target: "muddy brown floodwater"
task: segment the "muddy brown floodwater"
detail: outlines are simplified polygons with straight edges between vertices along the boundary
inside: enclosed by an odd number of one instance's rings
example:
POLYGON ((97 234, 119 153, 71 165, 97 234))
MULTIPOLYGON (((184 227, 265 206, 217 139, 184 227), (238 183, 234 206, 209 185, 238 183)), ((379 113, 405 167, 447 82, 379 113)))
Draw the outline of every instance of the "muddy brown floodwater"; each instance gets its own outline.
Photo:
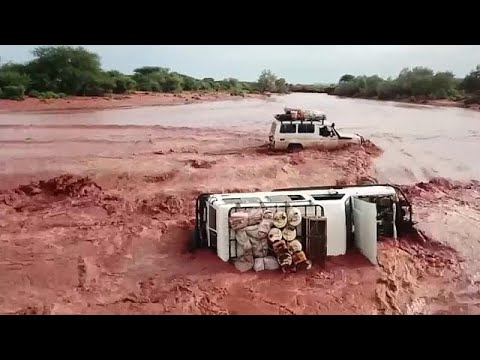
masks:
POLYGON ((467 110, 337 98, 314 94, 294 94, 262 100, 230 101, 167 107, 151 107, 70 113, 0 113, 0 313, 20 314, 118 313, 175 314, 385 314, 480 313, 479 283, 480 277, 480 185, 472 180, 480 179, 480 163, 476 159, 480 150, 480 113, 467 110), (326 268, 289 275, 273 272, 241 274, 208 251, 188 252, 194 221, 194 199, 200 192, 268 190, 277 187, 356 183, 373 176, 382 182, 402 184, 412 199, 419 233, 400 240, 384 239, 379 244, 380 267, 373 267, 357 253, 329 259, 326 268), (285 105, 323 109, 340 131, 357 132, 370 138, 375 145, 350 148, 327 153, 311 150, 296 154, 269 154, 264 147, 273 113, 281 112, 285 105))

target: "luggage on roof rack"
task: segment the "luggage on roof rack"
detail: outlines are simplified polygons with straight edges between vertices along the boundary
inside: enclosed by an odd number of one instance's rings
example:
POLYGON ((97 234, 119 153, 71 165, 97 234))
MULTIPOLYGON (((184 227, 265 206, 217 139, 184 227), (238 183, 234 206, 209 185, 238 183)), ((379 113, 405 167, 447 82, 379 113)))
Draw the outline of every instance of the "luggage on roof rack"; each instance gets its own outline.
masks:
POLYGON ((324 116, 307 116, 299 117, 298 114, 295 118, 288 114, 277 114, 274 116, 276 120, 283 122, 301 121, 314 122, 322 122, 327 118, 323 115, 324 116))
POLYGON ((326 120, 326 116, 324 112, 317 110, 309 110, 300 108, 284 107, 284 111, 287 116, 284 121, 292 121, 297 120, 304 121, 302 120, 313 121, 321 121, 326 120))

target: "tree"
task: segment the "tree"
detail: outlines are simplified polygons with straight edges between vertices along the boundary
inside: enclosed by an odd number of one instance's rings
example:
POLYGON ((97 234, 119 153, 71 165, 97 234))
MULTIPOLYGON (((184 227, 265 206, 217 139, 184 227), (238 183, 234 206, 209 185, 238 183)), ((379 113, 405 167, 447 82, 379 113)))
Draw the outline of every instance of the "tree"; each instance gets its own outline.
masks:
POLYGON ((104 73, 100 74, 85 73, 81 74, 83 76, 80 82, 82 85, 81 89, 78 90, 81 95, 92 96, 102 96, 108 93, 112 93, 116 86, 115 80, 104 73))
POLYGON ((114 81, 115 85, 113 92, 118 94, 122 94, 135 89, 137 85, 135 81, 129 76, 125 75, 120 72, 116 70, 112 70, 104 73, 107 77, 111 78, 114 81))
POLYGON ((413 72, 408 68, 403 68, 405 69, 402 69, 398 76, 396 80, 398 87, 399 95, 410 96, 412 95, 411 87, 412 88, 413 72))
POLYGON ((255 89, 256 85, 256 83, 245 82, 241 82, 240 85, 243 90, 247 92, 251 92, 255 89))
POLYGON ((455 78, 453 72, 438 72, 433 76, 432 81, 432 89, 434 97, 438 99, 447 98, 449 94, 454 94, 455 84, 455 78))
POLYGON ((434 90, 435 90, 441 89, 448 90, 452 89, 455 85, 455 78, 453 73, 451 72, 437 72, 433 77, 432 82, 432 86, 434 90))
POLYGON ((226 80, 228 84, 230 89, 236 89, 241 88, 241 85, 238 79, 234 78, 228 78, 226 80))
POLYGON ((231 87, 230 81, 228 79, 224 79, 220 81, 219 80, 218 85, 220 90, 225 91, 230 89, 231 87))
POLYGON ((365 82, 366 84, 365 92, 365 96, 370 97, 376 96, 377 94, 377 90, 378 86, 383 80, 382 78, 377 75, 372 75, 374 76, 367 77, 365 82))
POLYGON ((262 93, 269 91, 267 92, 274 92, 275 90, 275 83, 277 79, 275 75, 269 70, 263 70, 257 81, 259 90, 262 93))
POLYGON ((5 71, 5 72, 9 71, 16 72, 22 74, 26 74, 27 72, 27 70, 26 65, 17 63, 9 62, 8 62, 0 66, 0 70, 1 72, 5 71))
POLYGON ((23 100, 24 96, 25 89, 23 86, 19 85, 20 86, 6 86, 2 89, 0 98, 16 100, 23 100))
POLYGON ((205 81, 201 81, 199 85, 199 90, 209 91, 213 90, 212 84, 209 82, 205 81))
POLYGON ((288 92, 288 89, 286 84, 286 80, 284 78, 280 78, 275 81, 275 85, 276 91, 283 94, 288 92))
POLYGON ((337 87, 335 88, 334 95, 341 96, 348 96, 346 97, 354 96, 359 90, 358 85, 354 83, 356 82, 351 81, 349 82, 343 82, 339 83, 337 87))
POLYGON ((355 79, 355 76, 354 76, 350 74, 346 74, 344 75, 340 78, 339 83, 345 82, 349 82, 355 79))
POLYGON ((33 50, 34 59, 28 64, 27 68, 32 80, 32 88, 41 91, 47 91, 62 92, 68 94, 79 94, 83 88, 87 85, 86 81, 91 81, 92 79, 101 75, 100 57, 96 54, 88 51, 82 47, 58 46, 48 46, 44 47, 39 47, 33 50))
POLYGON ((131 91, 135 89, 137 84, 136 83, 133 79, 127 76, 123 75, 124 76, 119 76, 114 78, 115 82, 115 88, 113 91, 118 94, 122 94, 128 91, 131 91))
POLYGON ((170 69, 161 67, 147 66, 145 66, 140 68, 134 69, 134 73, 144 75, 149 75, 155 73, 161 73, 168 74, 170 71, 170 69))
POLYGON ((464 79, 461 84, 461 88, 465 90, 468 93, 473 93, 479 91, 480 91, 480 65, 477 65, 476 70, 472 70, 471 73, 467 75, 464 79))
POLYGON ((113 78, 121 77, 122 76, 126 76, 119 71, 115 70, 109 70, 111 71, 107 71, 104 73, 113 78))
POLYGON ((8 70, 6 71, 2 69, 1 71, 0 69, 0 88, 7 86, 22 86, 24 89, 29 87, 30 82, 30 78, 28 75, 21 73, 17 71, 8 70))
POLYGON ((412 68, 412 73, 414 77, 433 77, 433 70, 430 69, 425 67, 417 67, 419 66, 412 68))
POLYGON ((396 94, 396 89, 394 84, 393 81, 383 81, 378 84, 377 89, 378 98, 381 100, 390 100, 394 98, 396 94))
POLYGON ((430 76, 421 76, 417 77, 414 77, 411 84, 411 91, 412 95, 417 96, 426 96, 432 93, 432 77, 430 76))
POLYGON ((182 81, 181 77, 174 73, 168 75, 165 79, 164 87, 163 90, 167 92, 175 92, 182 91, 182 81))
POLYGON ((183 89, 187 91, 196 90, 198 90, 198 85, 197 87, 196 81, 193 77, 187 76, 183 76, 183 89))

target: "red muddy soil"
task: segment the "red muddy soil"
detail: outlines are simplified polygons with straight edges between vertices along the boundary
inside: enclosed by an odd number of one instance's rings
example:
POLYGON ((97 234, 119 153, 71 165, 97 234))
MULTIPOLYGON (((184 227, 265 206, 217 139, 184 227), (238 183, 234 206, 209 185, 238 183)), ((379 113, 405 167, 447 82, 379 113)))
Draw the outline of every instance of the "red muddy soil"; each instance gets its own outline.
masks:
POLYGON ((432 299, 431 312, 456 314, 454 313, 480 314, 480 184, 477 180, 466 183, 454 182, 440 178, 436 178, 427 183, 421 183, 414 186, 405 187, 406 192, 412 200, 415 207, 417 227, 427 239, 434 239, 438 242, 454 250, 459 261, 459 265, 463 275, 462 280, 449 285, 436 299, 432 299))
MULTIPOLYGON (((95 135, 117 140, 91 143, 64 140, 68 130, 78 137, 88 137, 90 129, 54 129, 62 133, 45 134, 46 143, 6 143, 0 158, 0 287, 0 312, 12 314, 295 314, 407 314, 453 311, 440 305, 451 305, 457 293, 454 284, 464 285, 463 272, 456 253, 445 245, 413 233, 408 239, 386 239, 379 244, 379 267, 374 267, 358 253, 329 259, 325 269, 314 268, 308 272, 285 275, 278 271, 239 273, 232 264, 224 263, 210 251, 188 252, 194 226, 194 200, 200 192, 265 190, 280 187, 362 182, 372 175, 372 159, 381 152, 373 145, 352 147, 328 153, 310 150, 294 154, 271 154, 263 145, 265 137, 260 135, 206 130, 150 128, 95 127, 95 135)), ((439 201, 436 196, 437 189, 409 190, 419 202, 439 201)), ((461 200, 476 206, 469 196, 461 200)), ((462 312, 474 311, 463 307, 462 312)))
POLYGON ((240 96, 232 96, 228 93, 196 92, 184 92, 177 94, 151 93, 142 93, 138 93, 123 95, 114 95, 103 97, 69 97, 62 99, 47 99, 27 98, 21 101, 0 99, 0 112, 35 111, 51 111, 74 110, 96 110, 116 108, 121 108, 145 106, 157 106, 187 104, 202 102, 207 102, 229 100, 251 98, 263 98, 266 96, 251 94, 246 94, 244 97, 240 96))

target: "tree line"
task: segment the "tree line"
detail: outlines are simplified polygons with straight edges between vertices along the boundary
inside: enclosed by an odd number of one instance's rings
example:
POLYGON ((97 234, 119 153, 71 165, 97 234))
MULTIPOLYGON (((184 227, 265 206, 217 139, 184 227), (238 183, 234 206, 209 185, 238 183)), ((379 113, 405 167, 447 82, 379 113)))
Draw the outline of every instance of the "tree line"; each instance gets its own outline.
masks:
POLYGON ((374 98, 381 100, 400 100, 409 98, 414 101, 421 100, 428 100, 447 99, 455 101, 464 101, 467 103, 480 102, 480 64, 464 78, 456 78, 452 72, 435 72, 429 68, 423 67, 406 68, 402 70, 396 78, 390 78, 384 79, 377 75, 369 76, 355 76, 350 74, 346 74, 341 77, 338 84, 325 88, 324 91, 330 94, 347 97, 374 98))
POLYGON ((26 95, 39 98, 59 98, 67 96, 104 96, 110 94, 126 94, 138 91, 171 93, 185 91, 215 91, 230 92, 230 94, 243 96, 247 93, 288 93, 289 89, 285 79, 279 78, 269 70, 264 70, 256 82, 247 82, 232 78, 217 80, 210 78, 197 79, 187 75, 172 71, 168 68, 153 66, 146 66, 135 69, 132 75, 127 75, 115 70, 107 71, 102 69, 99 55, 82 47, 58 46, 36 47, 32 52, 34 58, 26 63, 12 63, 0 64, 0 98, 22 100, 26 95))

